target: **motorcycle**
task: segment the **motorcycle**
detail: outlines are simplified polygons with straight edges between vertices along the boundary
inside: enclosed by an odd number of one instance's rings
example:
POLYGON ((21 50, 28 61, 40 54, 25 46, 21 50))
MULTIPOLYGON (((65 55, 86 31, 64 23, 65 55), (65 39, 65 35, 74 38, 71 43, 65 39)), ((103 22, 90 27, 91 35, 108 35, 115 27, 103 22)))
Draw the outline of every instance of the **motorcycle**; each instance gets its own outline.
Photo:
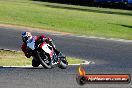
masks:
POLYGON ((32 58, 33 56, 32 65, 33 67, 37 67, 41 64, 44 68, 49 69, 57 65, 58 67, 62 69, 66 69, 68 65, 68 63, 66 59, 66 55, 65 57, 61 52, 57 55, 54 50, 53 47, 46 43, 45 41, 37 45, 39 46, 35 47, 35 40, 33 40, 28 43, 27 44, 28 50, 29 48, 32 52, 32 58))

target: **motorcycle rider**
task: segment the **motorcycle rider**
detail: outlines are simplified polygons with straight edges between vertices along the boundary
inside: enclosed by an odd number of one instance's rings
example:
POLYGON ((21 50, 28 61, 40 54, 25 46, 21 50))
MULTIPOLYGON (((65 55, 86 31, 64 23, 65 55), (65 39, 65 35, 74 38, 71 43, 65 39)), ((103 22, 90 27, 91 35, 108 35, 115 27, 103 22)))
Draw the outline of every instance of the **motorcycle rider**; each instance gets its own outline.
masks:
POLYGON ((34 40, 35 42, 35 47, 34 48, 38 46, 38 44, 39 44, 45 41, 47 43, 51 46, 52 46, 56 54, 58 55, 60 52, 58 51, 53 43, 52 39, 48 37, 44 36, 46 35, 36 36, 31 36, 33 35, 29 32, 22 32, 22 39, 23 43, 21 47, 21 48, 27 58, 30 58, 32 55, 32 50, 28 49, 27 44, 28 42, 29 44, 29 42, 34 40))

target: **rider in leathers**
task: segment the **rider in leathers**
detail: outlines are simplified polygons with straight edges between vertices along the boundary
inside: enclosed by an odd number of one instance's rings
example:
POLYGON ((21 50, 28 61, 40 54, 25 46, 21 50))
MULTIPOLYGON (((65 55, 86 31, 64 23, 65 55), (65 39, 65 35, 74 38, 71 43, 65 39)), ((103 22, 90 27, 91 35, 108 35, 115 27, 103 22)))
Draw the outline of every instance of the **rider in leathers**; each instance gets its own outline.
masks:
POLYGON ((35 40, 35 46, 38 47, 36 46, 44 41, 53 47, 54 50, 57 55, 60 53, 55 47, 55 46, 52 41, 52 39, 48 37, 48 39, 45 35, 37 36, 32 36, 30 32, 22 32, 22 39, 23 43, 21 47, 22 50, 27 58, 30 58, 32 55, 32 51, 31 50, 27 48, 27 43, 30 41, 35 40))

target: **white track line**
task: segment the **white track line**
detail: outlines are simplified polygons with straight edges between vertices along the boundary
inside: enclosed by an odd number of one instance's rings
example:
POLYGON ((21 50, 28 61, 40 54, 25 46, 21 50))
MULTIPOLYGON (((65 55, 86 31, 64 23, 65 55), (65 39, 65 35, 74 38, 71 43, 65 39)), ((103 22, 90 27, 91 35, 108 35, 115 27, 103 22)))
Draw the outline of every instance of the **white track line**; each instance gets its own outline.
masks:
POLYGON ((0 50, 8 51, 19 52, 20 52, 20 51, 7 49, 0 48, 0 50))
POLYGON ((70 36, 83 38, 94 39, 98 39, 103 40, 112 41, 121 42, 132 43, 132 40, 129 40, 117 38, 111 38, 99 37, 93 36, 89 36, 81 35, 83 36, 79 35, 68 35, 70 36))
MULTIPOLYGON (((96 64, 94 62, 90 61, 85 61, 84 63, 76 64, 67 64, 70 66, 77 66, 81 64, 82 65, 83 65, 96 64)), ((14 67, 19 68, 30 68, 31 66, 31 68, 34 66, 28 65, 24 66, 0 66, 1 67, 13 67, 16 68, 14 67)), ((40 65, 39 67, 33 67, 35 68, 43 67, 40 65)))

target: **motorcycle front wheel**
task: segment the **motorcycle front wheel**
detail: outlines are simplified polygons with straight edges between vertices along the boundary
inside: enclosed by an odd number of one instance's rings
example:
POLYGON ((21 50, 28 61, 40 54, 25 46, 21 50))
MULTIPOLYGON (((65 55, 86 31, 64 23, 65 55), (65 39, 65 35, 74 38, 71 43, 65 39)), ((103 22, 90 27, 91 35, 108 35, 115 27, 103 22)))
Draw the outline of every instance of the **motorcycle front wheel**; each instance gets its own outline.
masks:
POLYGON ((48 69, 52 68, 51 61, 51 60, 48 55, 43 52, 41 52, 37 51, 38 58, 40 62, 40 63, 44 68, 48 69))

